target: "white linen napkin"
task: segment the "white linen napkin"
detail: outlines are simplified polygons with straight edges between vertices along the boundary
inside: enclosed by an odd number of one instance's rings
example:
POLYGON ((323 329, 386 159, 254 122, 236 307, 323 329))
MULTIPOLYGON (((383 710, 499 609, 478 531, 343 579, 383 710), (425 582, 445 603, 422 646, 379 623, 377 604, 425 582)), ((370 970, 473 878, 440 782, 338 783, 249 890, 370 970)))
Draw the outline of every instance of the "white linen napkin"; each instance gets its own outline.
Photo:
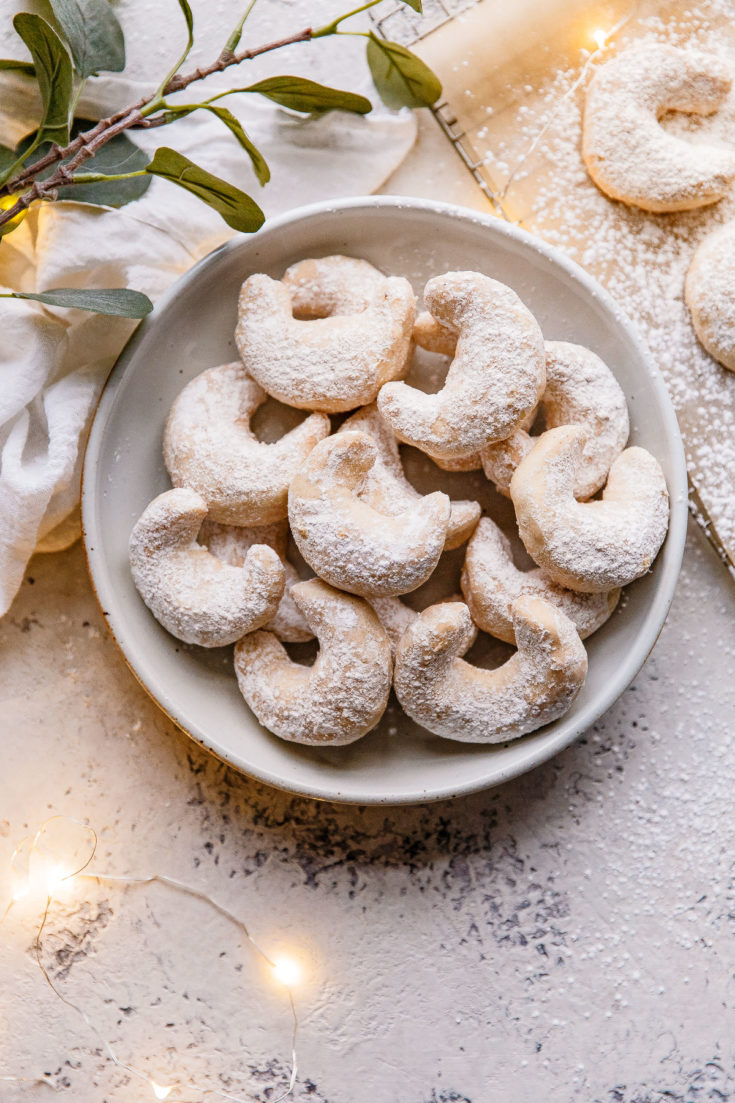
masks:
MULTIPOLYGON (((73 513, 78 502, 81 461, 86 435, 101 387, 135 322, 46 307, 26 301, 0 298, 0 616, 9 609, 33 550, 57 550, 73 542, 80 530, 73 513)), ((37 208, 0 245, 0 290, 42 291, 55 287, 134 287, 154 299, 195 261, 233 235, 220 217, 185 191, 156 178, 142 198, 118 210, 62 201, 37 208)), ((136 132, 133 139, 146 149, 168 144, 252 194, 269 215, 319 199, 368 193, 376 190, 404 158, 416 138, 416 122, 411 112, 360 117, 335 113, 314 120, 296 117, 252 96, 230 98, 229 107, 247 122, 248 132, 267 158, 273 178, 261 191, 244 152, 218 121, 202 111, 163 131, 136 132)), ((0 142, 10 145, 29 130, 38 117, 29 82, 9 74, 0 79, 0 142)), ((90 83, 91 92, 80 102, 78 113, 89 118, 138 99, 141 86, 123 78, 100 78, 90 83)), ((329 84, 329 74, 309 74, 329 84)))

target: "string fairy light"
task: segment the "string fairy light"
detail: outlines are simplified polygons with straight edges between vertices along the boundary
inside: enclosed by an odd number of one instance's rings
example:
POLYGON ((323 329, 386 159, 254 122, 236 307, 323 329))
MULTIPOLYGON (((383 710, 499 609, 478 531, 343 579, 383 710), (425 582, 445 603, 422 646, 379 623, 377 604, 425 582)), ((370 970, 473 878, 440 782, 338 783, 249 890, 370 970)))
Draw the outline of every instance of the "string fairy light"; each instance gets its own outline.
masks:
POLYGON ((591 31, 590 38, 595 44, 595 48, 589 52, 578 76, 566 92, 559 98, 542 127, 516 162, 497 198, 501 205, 507 197, 508 192, 523 165, 531 157, 546 134, 557 118, 565 102, 572 98, 584 83, 590 70, 600 55, 609 45, 611 40, 629 21, 633 14, 632 9, 624 15, 608 30, 596 28, 591 31))
MULTIPOLYGON (((301 964, 294 958, 286 956, 271 957, 252 936, 245 922, 217 900, 195 886, 160 873, 138 876, 110 874, 89 869, 97 851, 98 835, 92 826, 70 817, 56 815, 46 820, 33 836, 27 836, 16 847, 10 859, 11 889, 9 901, 0 919, 1 926, 15 904, 31 895, 46 899, 34 942, 35 961, 46 983, 57 998, 76 1013, 100 1041, 108 1058, 115 1066, 148 1085, 155 1100, 175 1102, 172 1094, 175 1090, 214 1095, 231 1103, 250 1103, 255 1097, 244 1098, 213 1087, 186 1083, 162 1084, 137 1067, 121 1059, 94 1020, 82 1007, 67 998, 57 987, 43 964, 42 955, 42 937, 48 923, 52 902, 61 890, 77 879, 87 879, 124 886, 143 886, 157 883, 205 903, 239 929, 252 949, 268 967, 275 981, 285 988, 292 1020, 290 1071, 287 1088, 272 1103, 280 1103, 293 1093, 298 1069, 296 1045, 299 1024, 293 993, 303 976, 301 964), (89 839, 88 855, 74 869, 48 853, 44 840, 51 824, 58 821, 79 828, 89 839)), ((26 1077, 2 1075, 0 1082, 52 1084, 45 1076, 26 1077)))

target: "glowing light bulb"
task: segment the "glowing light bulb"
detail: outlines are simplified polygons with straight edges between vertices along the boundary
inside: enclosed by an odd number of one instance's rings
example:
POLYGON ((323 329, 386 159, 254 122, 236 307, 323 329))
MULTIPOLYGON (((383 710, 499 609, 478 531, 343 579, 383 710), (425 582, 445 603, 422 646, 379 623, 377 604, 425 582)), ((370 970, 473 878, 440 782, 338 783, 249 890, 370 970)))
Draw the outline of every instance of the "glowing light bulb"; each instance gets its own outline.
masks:
POLYGON ((67 874, 63 867, 57 864, 52 864, 47 868, 45 876, 45 885, 47 894, 52 895, 61 885, 66 878, 67 874))
POLYGON ((607 40, 607 32, 598 28, 592 32, 591 36, 598 49, 602 49, 605 45, 607 40))
POLYGON ((302 969, 300 964, 292 958, 284 956, 274 959, 273 970, 274 975, 278 981, 288 988, 292 988, 299 984, 302 978, 302 969))
POLYGON ((14 889, 12 893, 12 900, 15 902, 27 896, 30 890, 29 885, 27 881, 22 881, 14 889))
MULTIPOLYGON (((25 218, 27 214, 27 210, 23 210, 0 228, 0 236, 9 233, 19 225, 25 218)), ((8 210, 14 206, 18 198, 17 194, 8 196, 0 197, 0 210, 8 210)))
POLYGON ((152 1080, 150 1082, 154 1096, 158 1100, 163 1100, 167 1099, 173 1089, 172 1086, 167 1086, 161 1085, 152 1080))

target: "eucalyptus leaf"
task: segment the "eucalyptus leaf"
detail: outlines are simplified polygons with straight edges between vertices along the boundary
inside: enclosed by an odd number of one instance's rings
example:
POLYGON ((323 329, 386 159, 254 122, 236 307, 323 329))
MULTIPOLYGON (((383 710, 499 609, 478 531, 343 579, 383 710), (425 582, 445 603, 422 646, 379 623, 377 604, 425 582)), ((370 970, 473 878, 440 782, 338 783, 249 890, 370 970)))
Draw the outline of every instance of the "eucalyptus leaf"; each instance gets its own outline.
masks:
MULTIPOLYGON (((119 208, 139 198, 145 193, 152 182, 150 176, 145 175, 126 180, 113 180, 103 183, 81 184, 58 188, 58 198, 119 208)), ((112 175, 136 171, 147 168, 149 157, 124 133, 120 133, 99 149, 95 155, 84 163, 83 172, 112 175)), ((85 120, 81 123, 78 119, 72 129, 72 138, 77 130, 88 129, 92 124, 85 120)))
MULTIPOLYGON (((152 183, 150 176, 144 175, 127 180, 114 180, 107 182, 63 186, 58 189, 58 198, 112 207, 120 207, 141 197, 152 183)), ((110 175, 141 170, 147 167, 150 158, 124 133, 120 133, 99 149, 97 153, 84 163, 83 172, 110 175)), ((25 159, 28 167, 48 152, 49 146, 45 142, 36 147, 36 134, 25 137, 13 153, 13 158, 18 159, 32 146, 34 151, 25 159)), ((76 118, 72 126, 69 138, 73 138, 95 125, 91 119, 76 118)), ((38 176, 41 181, 54 172, 57 166, 53 165, 38 176)), ((3 151, 0 147, 0 175, 5 167, 3 151)))
POLYGON ((172 121, 200 109, 208 111, 217 117, 228 127, 242 147, 249 154, 257 179, 261 185, 265 185, 271 178, 270 170, 265 159, 252 141, 235 115, 226 108, 206 102, 194 104, 179 105, 166 112, 166 117, 172 121))
POLYGON ((303 77, 284 75, 265 79, 238 91, 259 94, 288 109, 308 113, 323 113, 333 110, 341 110, 364 115, 372 110, 371 102, 364 96, 323 85, 303 77))
POLYGON ((37 301, 48 305, 79 309, 96 313, 133 318, 143 318, 154 308, 151 300, 141 292, 126 288, 92 289, 58 288, 37 294, 18 292, 11 293, 9 297, 37 301))
POLYGON ((0 59, 0 71, 16 70, 26 75, 35 76, 35 67, 29 62, 18 61, 11 59, 0 59))
POLYGON ((234 229, 246 233, 256 232, 266 220, 263 212, 251 197, 239 189, 205 170, 176 151, 166 147, 160 147, 146 170, 151 174, 166 179, 191 192, 218 212, 227 224, 234 229))
POLYGON ((367 59, 373 80, 383 102, 391 109, 397 109, 404 106, 412 108, 430 106, 441 96, 442 87, 438 78, 428 66, 412 52, 400 44, 382 39, 370 32, 367 47, 367 59))
POLYGON ((422 0, 399 0, 407 6, 413 9, 416 13, 422 14, 423 10, 422 5, 422 0))
POLYGON ((68 143, 70 106, 73 90, 73 75, 71 58, 66 47, 54 29, 44 20, 37 15, 21 12, 14 17, 13 24, 32 56, 42 101, 43 113, 38 133, 40 141, 48 141, 63 145, 68 143))
POLYGON ((5 146, 0 146, 0 173, 2 173, 13 165, 17 159, 17 155, 15 151, 5 146))
POLYGON ((84 78, 102 71, 122 71, 125 66, 125 47, 122 29, 113 10, 107 0, 50 0, 53 12, 70 48, 75 67, 80 76, 84 78))
POLYGON ((193 43, 194 20, 192 11, 188 0, 177 0, 186 22, 188 34, 189 48, 193 43))

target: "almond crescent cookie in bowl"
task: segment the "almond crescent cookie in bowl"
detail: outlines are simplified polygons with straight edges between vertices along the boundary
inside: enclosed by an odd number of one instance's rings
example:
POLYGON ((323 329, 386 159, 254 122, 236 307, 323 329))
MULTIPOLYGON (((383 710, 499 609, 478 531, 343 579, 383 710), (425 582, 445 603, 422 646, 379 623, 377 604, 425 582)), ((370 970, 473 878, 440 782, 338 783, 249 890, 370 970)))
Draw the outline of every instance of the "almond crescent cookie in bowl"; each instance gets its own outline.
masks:
MULTIPOLYGON (((350 313, 328 313, 324 316, 303 318, 294 316, 294 295, 301 311, 307 301, 302 284, 295 277, 289 282, 275 280, 262 273, 246 278, 239 295, 238 318, 235 334, 237 346, 246 369, 268 394, 295 408, 332 412, 347 411, 374 400, 384 382, 400 378, 407 372, 416 299, 408 281, 401 277, 382 277, 368 293, 366 305, 350 313)), ((335 297, 323 293, 321 306, 334 307, 335 297)), ((363 277, 358 275, 358 306, 362 301, 363 277)), ((315 294, 311 304, 320 302, 320 296, 315 294)))
POLYGON ((511 287, 475 272, 448 272, 429 281, 423 295, 430 313, 444 326, 457 334, 455 354, 440 392, 428 394, 401 381, 385 384, 378 395, 378 408, 399 439, 443 461, 470 457, 488 444, 506 438, 536 407, 545 387, 545 361, 542 334, 537 321, 511 287))
POLYGON ((289 492, 289 520, 295 541, 304 559, 320 577, 337 587, 367 597, 396 596, 417 589, 434 571, 444 547, 450 515, 449 497, 440 491, 421 497, 399 513, 391 515, 380 511, 359 497, 359 493, 378 457, 378 444, 364 432, 351 431, 337 434, 320 443, 311 453, 301 473, 293 479, 289 492))
POLYGON ((182 641, 209 648, 230 644, 269 621, 275 614, 284 591, 285 571, 279 557, 271 547, 256 544, 249 549, 241 566, 230 566, 214 556, 196 540, 207 513, 206 503, 194 490, 182 488, 165 492, 151 502, 133 528, 129 546, 130 566, 137 590, 157 620, 173 635, 182 641))
POLYGON ((289 741, 317 746, 350 744, 364 735, 380 720, 386 707, 391 684, 392 662, 390 641, 374 610, 361 598, 338 591, 321 580, 315 579, 294 586, 291 594, 319 641, 320 650, 312 668, 293 662, 275 634, 263 630, 244 637, 235 648, 235 668, 240 692, 260 722, 273 733, 289 741))
POLYGON ((293 643, 306 642, 312 639, 313 635, 291 595, 291 590, 301 579, 296 569, 287 557, 288 524, 286 520, 269 525, 243 527, 219 525, 215 522, 205 521, 199 535, 199 541, 216 557, 229 565, 237 567, 244 564, 250 549, 257 544, 270 546, 280 558, 285 570, 285 589, 275 614, 265 627, 283 641, 293 643))
POLYGON ((257 525, 283 520, 287 514, 288 483, 316 444, 330 433, 330 424, 327 415, 314 413, 274 443, 259 442, 250 426, 250 418, 266 398, 265 392, 248 374, 238 361, 206 370, 194 378, 183 390, 173 404, 165 427, 163 447, 165 463, 174 486, 193 488, 206 500, 211 520, 228 525, 257 525))
POLYGON ((651 453, 640 447, 627 448, 613 463, 600 501, 577 502, 574 496, 574 488, 583 453, 585 430, 575 425, 553 429, 544 433, 513 475, 510 491, 516 512, 520 536, 530 556, 559 585, 586 593, 599 593, 623 586, 646 573, 653 562, 666 535, 669 516, 669 495, 662 469, 651 453))
MULTIPOLYGON (((404 473, 397 442, 392 430, 382 417, 374 403, 365 407, 345 420, 338 432, 359 431, 366 433, 375 441, 378 449, 376 459, 366 476, 365 483, 357 494, 379 511, 393 516, 411 508, 422 496, 410 483, 404 473)), ((476 501, 451 501, 450 514, 444 549, 449 550, 459 546, 467 540, 476 526, 481 514, 481 507, 476 501)))
POLYGON ((475 623, 484 631, 508 643, 515 643, 512 609, 515 600, 525 595, 539 597, 560 609, 573 622, 582 640, 586 639, 607 621, 616 607, 620 597, 620 588, 593 594, 578 592, 559 586, 540 568, 521 570, 514 563, 510 541, 498 526, 488 517, 483 517, 469 543, 462 571, 461 584, 463 595, 475 623))
POLYGON ((572 622, 558 609, 537 597, 523 596, 511 606, 517 651, 505 664, 493 670, 480 669, 462 659, 474 626, 468 609, 463 603, 444 603, 427 608, 405 632, 396 649, 394 684, 399 701, 406 712, 429 731, 448 739, 476 743, 500 743, 531 732, 565 713, 584 683, 587 670, 587 655, 572 622))
MULTIPOLYGON (((546 386, 540 404, 546 430, 568 425, 582 425, 587 432, 574 489, 575 498, 583 500, 591 497, 604 486, 612 463, 625 447, 629 433, 629 417, 625 397, 615 377, 601 358, 587 348, 565 342, 547 341, 545 345, 546 361, 546 386)), ((481 453, 484 472, 503 494, 508 495, 512 475, 518 465, 534 446, 535 440, 526 427, 519 427, 507 440, 488 446, 481 453)))

